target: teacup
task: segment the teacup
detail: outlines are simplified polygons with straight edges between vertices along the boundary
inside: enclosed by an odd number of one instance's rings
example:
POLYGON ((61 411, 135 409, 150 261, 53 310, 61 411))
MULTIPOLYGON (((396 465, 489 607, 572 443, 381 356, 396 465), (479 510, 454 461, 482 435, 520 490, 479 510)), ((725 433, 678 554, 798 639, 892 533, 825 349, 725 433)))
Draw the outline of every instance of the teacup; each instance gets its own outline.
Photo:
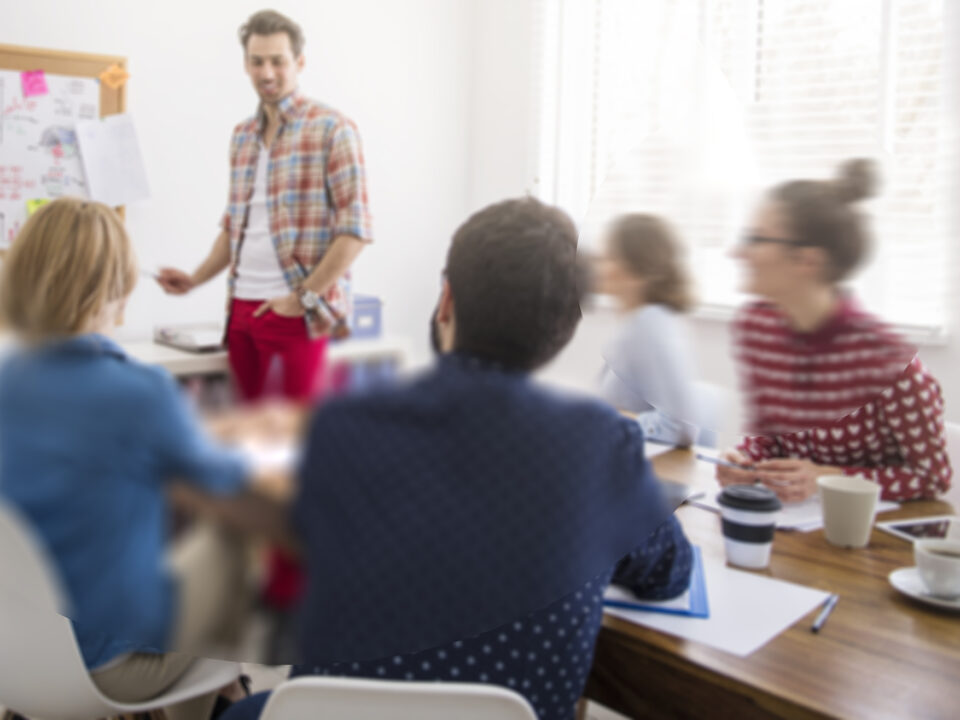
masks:
POLYGON ((914 542, 914 551, 915 559, 921 581, 931 595, 944 598, 953 598, 960 597, 960 541, 945 539, 925 539, 914 542))

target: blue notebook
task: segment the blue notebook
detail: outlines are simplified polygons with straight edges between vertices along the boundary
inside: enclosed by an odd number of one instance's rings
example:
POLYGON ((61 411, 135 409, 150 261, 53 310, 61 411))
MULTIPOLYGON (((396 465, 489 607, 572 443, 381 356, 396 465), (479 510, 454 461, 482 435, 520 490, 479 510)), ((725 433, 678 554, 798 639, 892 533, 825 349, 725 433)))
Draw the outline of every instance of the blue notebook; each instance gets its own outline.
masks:
POLYGON ((694 546, 690 585, 687 591, 679 597, 663 601, 638 599, 627 589, 612 585, 607 588, 603 596, 605 606, 631 610, 650 611, 701 618, 709 618, 709 608, 701 552, 699 546, 694 546))

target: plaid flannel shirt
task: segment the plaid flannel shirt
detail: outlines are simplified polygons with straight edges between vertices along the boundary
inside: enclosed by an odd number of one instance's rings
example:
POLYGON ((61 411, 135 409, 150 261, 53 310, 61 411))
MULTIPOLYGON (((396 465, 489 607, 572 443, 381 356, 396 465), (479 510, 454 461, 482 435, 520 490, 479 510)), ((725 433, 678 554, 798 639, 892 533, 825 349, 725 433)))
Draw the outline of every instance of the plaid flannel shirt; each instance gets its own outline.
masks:
MULTIPOLYGON (((336 236, 347 235, 369 242, 373 240, 365 179, 365 169, 359 134, 353 122, 333 109, 294 92, 279 103, 280 129, 270 148, 267 172, 267 204, 271 237, 286 281, 291 290, 297 290, 321 260, 336 236)), ((229 201, 222 222, 230 237, 231 261, 228 279, 228 308, 233 297, 249 202, 252 195, 262 133, 265 127, 265 117, 262 111, 235 127, 230 146, 230 182, 229 201)), ((327 302, 350 319, 349 273, 326 293, 327 302)), ((315 313, 305 316, 311 337, 329 329, 315 313)))

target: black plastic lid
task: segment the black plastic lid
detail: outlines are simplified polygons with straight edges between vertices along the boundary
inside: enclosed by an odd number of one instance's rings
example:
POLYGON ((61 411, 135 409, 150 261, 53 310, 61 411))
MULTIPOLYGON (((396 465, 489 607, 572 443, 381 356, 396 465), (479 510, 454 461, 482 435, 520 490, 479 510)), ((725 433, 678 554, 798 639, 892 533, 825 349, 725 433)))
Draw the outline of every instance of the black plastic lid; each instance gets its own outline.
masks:
POLYGON ((765 512, 780 510, 782 506, 781 502, 774 492, 768 488, 757 484, 752 485, 741 484, 728 486, 722 490, 716 501, 721 505, 730 508, 748 511, 765 512))

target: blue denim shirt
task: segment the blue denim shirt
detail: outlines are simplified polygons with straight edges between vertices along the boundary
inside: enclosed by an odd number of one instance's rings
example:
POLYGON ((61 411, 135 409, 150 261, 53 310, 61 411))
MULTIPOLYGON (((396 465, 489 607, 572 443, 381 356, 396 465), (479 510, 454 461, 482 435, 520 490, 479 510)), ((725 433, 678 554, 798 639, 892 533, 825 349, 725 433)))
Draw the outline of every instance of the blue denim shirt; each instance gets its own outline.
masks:
POLYGON ((217 494, 240 490, 248 474, 240 457, 209 443, 173 379, 165 371, 129 360, 117 344, 100 335, 81 335, 15 354, 0 369, 0 496, 20 512, 33 527, 60 576, 83 659, 91 670, 128 651, 163 651, 169 641, 176 610, 176 587, 163 565, 166 541, 165 481, 177 477, 217 494))

